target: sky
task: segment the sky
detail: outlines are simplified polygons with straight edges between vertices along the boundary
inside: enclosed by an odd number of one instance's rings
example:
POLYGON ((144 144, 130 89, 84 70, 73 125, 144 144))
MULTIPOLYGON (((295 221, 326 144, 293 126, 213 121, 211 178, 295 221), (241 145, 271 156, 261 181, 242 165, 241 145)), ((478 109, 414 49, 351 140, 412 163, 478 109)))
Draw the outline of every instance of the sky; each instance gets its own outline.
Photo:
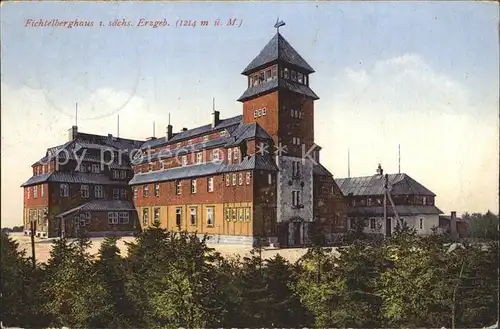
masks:
POLYGON ((398 144, 401 170, 437 194, 436 204, 444 212, 498 212, 499 156, 499 11, 496 2, 462 2, 174 2, 95 2, 3 2, 1 8, 1 211, 2 227, 22 224, 23 193, 20 185, 32 175, 31 165, 45 155, 46 148, 65 143, 70 127, 75 124, 75 104, 78 103, 78 131, 104 135, 117 133, 117 116, 120 121, 120 137, 144 139, 153 135, 153 125, 157 137, 165 135, 169 114, 175 131, 205 125, 211 118, 213 96, 222 118, 242 114, 242 104, 236 101, 248 85, 242 71, 276 33, 273 26, 278 17, 286 23, 279 31, 316 71, 310 78, 310 85, 320 98, 315 104, 315 142, 322 147, 321 162, 338 178, 348 177, 348 150, 350 152, 350 176, 374 175, 379 162, 387 173, 398 173, 398 144), (29 19, 93 21, 92 27, 34 27, 26 24, 29 19), (170 26, 157 28, 136 26, 141 18, 148 20, 167 20, 170 26), (108 26, 114 20, 130 22, 130 27, 108 26), (176 26, 177 20, 198 22, 197 26, 176 26), (198 26, 201 20, 210 21, 209 27, 198 26), (238 26, 226 26, 234 17, 238 26), (219 19, 222 26, 213 26, 219 19))

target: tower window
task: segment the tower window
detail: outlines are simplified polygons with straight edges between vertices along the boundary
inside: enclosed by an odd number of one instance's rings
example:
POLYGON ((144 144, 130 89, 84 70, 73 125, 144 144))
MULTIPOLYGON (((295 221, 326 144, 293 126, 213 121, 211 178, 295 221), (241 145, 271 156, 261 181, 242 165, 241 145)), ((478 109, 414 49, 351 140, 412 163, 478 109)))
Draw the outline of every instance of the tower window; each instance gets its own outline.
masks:
POLYGON ((271 79, 271 70, 269 69, 270 70, 266 70, 265 73, 265 80, 268 81, 271 79))

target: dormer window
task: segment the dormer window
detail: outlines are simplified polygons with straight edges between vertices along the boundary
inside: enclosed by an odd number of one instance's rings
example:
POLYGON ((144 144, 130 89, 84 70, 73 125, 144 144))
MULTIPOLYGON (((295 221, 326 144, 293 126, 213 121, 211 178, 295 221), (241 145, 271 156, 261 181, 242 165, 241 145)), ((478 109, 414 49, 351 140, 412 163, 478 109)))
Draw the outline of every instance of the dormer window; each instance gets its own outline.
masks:
POLYGON ((226 131, 224 130, 220 132, 220 137, 222 137, 226 136, 226 131))
POLYGON ((263 82, 265 79, 265 74, 262 70, 262 72, 260 72, 259 77, 259 83, 263 82))
POLYGON ((304 75, 304 84, 307 85, 308 85, 308 76, 306 75, 304 75))
POLYGON ((205 136, 203 136, 203 141, 208 141, 209 140, 209 136, 207 135, 205 136))
POLYGON ((284 78, 287 79, 289 78, 289 73, 288 68, 284 68, 284 72, 283 70, 284 74, 284 78))
POLYGON ((291 80, 293 81, 297 81, 297 72, 293 70, 291 70, 291 80))
POLYGON ((271 80, 271 70, 269 69, 265 71, 265 80, 267 81, 271 80))
POLYGON ((277 71, 276 67, 273 67, 271 70, 271 79, 276 79, 277 75, 277 71))

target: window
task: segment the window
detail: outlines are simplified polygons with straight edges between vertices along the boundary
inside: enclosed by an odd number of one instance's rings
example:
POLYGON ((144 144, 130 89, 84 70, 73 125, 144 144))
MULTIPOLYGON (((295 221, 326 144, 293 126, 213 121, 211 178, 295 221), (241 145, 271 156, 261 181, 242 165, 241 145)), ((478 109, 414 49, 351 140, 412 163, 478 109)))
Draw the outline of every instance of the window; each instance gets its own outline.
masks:
POLYGON ((371 206, 372 204, 372 200, 373 199, 369 198, 367 200, 367 206, 371 206))
POLYGON ((182 219, 182 208, 176 208, 176 226, 181 227, 182 219))
POLYGON ((267 81, 271 79, 271 70, 269 69, 265 71, 265 80, 267 81))
POLYGON ((148 225, 149 221, 149 209, 147 208, 143 208, 143 213, 142 215, 143 219, 143 223, 144 225, 148 225))
POLYGON ((228 155, 228 157, 227 157, 230 163, 232 159, 232 149, 229 148, 227 151, 228 155))
POLYGON ((154 188, 154 193, 155 197, 159 197, 160 193, 160 185, 159 183, 155 183, 154 188))
POLYGON ((259 83, 264 81, 264 76, 265 76, 263 71, 259 73, 259 83))
POLYGON ((215 162, 220 160, 219 157, 219 151, 218 149, 214 149, 212 152, 212 161, 214 161, 215 162))
POLYGON ((81 184, 80 189, 81 198, 88 198, 89 196, 89 186, 87 185, 82 185, 81 184))
POLYGON ((214 186, 213 187, 214 182, 213 181, 213 177, 208 177, 207 180, 207 188, 208 192, 213 192, 214 186))
POLYGON ((214 207, 208 207, 206 208, 207 214, 207 226, 214 226, 214 207))
POLYGON ((300 166, 300 161, 293 161, 292 164, 292 175, 293 177, 297 177, 300 176, 301 167, 300 166))
POLYGON ((233 156, 234 160, 237 160, 239 156, 239 150, 238 148, 234 148, 233 152, 233 156))
POLYGON ((370 220, 370 228, 371 230, 375 230, 376 228, 376 219, 372 218, 370 220))
POLYGON ((284 78, 287 79, 289 78, 289 75, 288 68, 284 68, 284 78))
POLYGON ((133 188, 133 198, 136 199, 137 199, 138 191, 138 189, 135 185, 133 188))
POLYGON ((274 79, 276 78, 277 74, 277 70, 275 66, 273 68, 272 66, 271 73, 271 78, 274 79))
POLYGON ((239 221, 243 221, 244 219, 244 208, 238 208, 238 219, 239 221))
POLYGON ((113 198, 114 200, 118 200, 120 196, 120 190, 118 189, 113 189, 113 198))
POLYGON ((91 172, 94 173, 100 173, 100 168, 99 164, 92 164, 91 167, 91 172))
POLYGON ((194 193, 192 194, 196 193, 196 179, 192 179, 191 182, 191 193, 194 193))
POLYGON ((95 198, 102 198, 104 197, 103 188, 101 185, 96 185, 94 189, 95 198))
POLYGON ((265 116, 267 111, 266 107, 262 108, 262 116, 265 116))
POLYGON ((292 143, 295 145, 301 145, 301 141, 300 137, 293 137, 292 139, 292 143))
POLYGON ((108 224, 117 224, 118 222, 118 213, 116 212, 108 212, 108 224))
POLYGON ((230 220, 231 218, 231 208, 226 208, 225 217, 226 220, 230 220))
POLYGON ((296 81, 297 79, 297 72, 293 70, 291 70, 291 79, 292 81, 296 81))
POLYGON ((199 164, 203 163, 203 152, 198 152, 196 155, 196 163, 199 164))
POLYGON ((177 181, 175 187, 176 191, 176 195, 180 195, 182 191, 182 185, 181 181, 177 181))
POLYGON ((226 186, 230 186, 230 179, 231 181, 230 177, 230 174, 226 174, 225 179, 226 186))
POLYGON ((37 199, 38 195, 38 186, 34 185, 36 186, 33 186, 33 198, 36 199, 37 199))
POLYGON ((268 177, 268 184, 271 185, 272 185, 273 179, 272 181, 272 176, 269 172, 268 177))
POLYGON ((123 171, 120 171, 120 178, 122 179, 126 179, 127 177, 127 172, 125 170, 121 170, 123 171))
POLYGON ((127 212, 119 212, 119 224, 128 224, 129 222, 129 213, 127 212))
POLYGON ((144 185, 143 188, 143 197, 146 198, 149 196, 149 187, 148 185, 144 185))
POLYGON ((182 142, 181 144, 180 142, 176 144, 176 148, 180 148, 182 144, 182 142))
POLYGON ((85 221, 85 222, 87 225, 91 223, 91 214, 90 212, 86 212, 81 214, 81 219, 82 217, 85 221))
POLYGON ((195 208, 190 208, 190 223, 192 226, 196 226, 197 224, 197 209, 195 208))
POLYGON ((245 208, 245 219, 246 221, 250 221, 250 216, 251 210, 250 212, 251 208, 250 207, 246 207, 248 208, 245 208))
POLYGON ((297 81, 302 84, 303 82, 303 74, 299 72, 297 74, 297 81))
POLYGON ((237 208, 232 208, 232 220, 235 221, 236 221, 237 217, 237 208))
POLYGON ((292 191, 292 204, 293 206, 298 207, 300 204, 300 195, 301 191, 292 191))
POLYGON ((27 190, 27 199, 30 199, 31 189, 31 187, 28 187, 27 190))
POLYGON ((67 184, 60 184, 60 196, 63 197, 68 197, 69 193, 69 185, 67 184))
POLYGON ((120 197, 122 200, 126 200, 127 198, 127 194, 128 194, 126 189, 121 189, 120 192, 120 197))
POLYGON ((119 172, 117 170, 113 170, 112 173, 113 180, 114 179, 118 179, 119 177, 119 172))
POLYGON ((239 173, 239 177, 238 181, 239 185, 242 185, 243 183, 243 174, 241 173, 239 173))
POLYGON ((247 172, 246 175, 246 184, 249 185, 251 181, 251 172, 247 172))
POLYGON ((206 136, 203 136, 203 141, 208 141, 209 140, 209 136, 208 135, 204 135, 206 136))
POLYGON ((308 84, 307 80, 308 82, 308 76, 306 75, 304 75, 304 84, 306 85, 308 84))
POLYGON ((424 228, 423 218, 420 218, 419 221, 419 229, 421 230, 425 229, 424 228))
POLYGON ((422 199, 422 203, 423 205, 427 205, 427 198, 424 196, 422 199))
POLYGON ((153 209, 154 213, 153 219, 155 223, 159 223, 160 221, 160 209, 161 208, 157 207, 153 209))
POLYGON ((42 185, 40 185, 40 197, 43 198, 44 196, 44 186, 42 185))
POLYGON ((220 132, 220 137, 222 137, 226 136, 226 131, 224 130, 220 132))
POLYGON ((236 174, 232 174, 232 185, 235 186, 236 184, 236 174))
MULTIPOLYGON (((82 213, 79 217, 79 226, 81 227, 85 227, 86 225, 86 223, 85 218, 83 214, 82 213)), ((76 223, 76 219, 75 217, 75 221, 76 223)))

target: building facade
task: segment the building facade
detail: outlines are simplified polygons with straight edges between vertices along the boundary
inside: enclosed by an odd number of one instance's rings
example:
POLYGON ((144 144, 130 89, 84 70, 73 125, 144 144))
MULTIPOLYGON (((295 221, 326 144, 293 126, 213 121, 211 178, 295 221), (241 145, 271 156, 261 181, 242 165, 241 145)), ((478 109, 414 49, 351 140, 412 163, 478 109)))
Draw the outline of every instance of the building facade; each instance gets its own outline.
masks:
POLYGON ((314 102, 319 99, 310 86, 310 75, 315 71, 278 32, 242 72, 247 81, 245 90, 238 101, 242 103, 242 115, 221 119, 219 111, 213 110, 211 122, 203 126, 174 133, 170 124, 164 136, 143 141, 128 140, 77 133, 76 126, 70 130, 70 140, 65 144, 49 149, 45 157, 33 166, 34 176, 24 183, 25 228, 32 219, 37 222, 37 234, 44 236, 75 236, 81 229, 91 234, 128 233, 157 224, 170 230, 185 230, 209 235, 210 242, 253 245, 260 243, 284 246, 302 246, 310 243, 313 233, 319 230, 329 237, 345 232, 347 208, 343 196, 332 175, 320 162, 320 147, 314 143, 314 102), (141 150, 133 153, 126 151, 135 148, 141 150))
POLYGON ((376 175, 370 176, 335 179, 346 200, 348 207, 347 215, 348 229, 355 229, 356 223, 362 223, 364 233, 382 236, 390 236, 398 225, 405 223, 408 227, 416 229, 418 235, 428 235, 435 231, 439 231, 440 223, 439 219, 442 212, 435 205, 435 199, 436 195, 421 184, 405 173, 387 175, 388 190, 394 203, 394 207, 388 198, 386 202, 386 210, 387 218, 384 220, 384 175, 382 169, 379 165, 376 175), (396 212, 400 219, 399 224, 396 218, 396 212))
POLYGON ((310 88, 309 77, 314 71, 283 37, 278 32, 241 74, 247 77, 247 88, 239 99, 243 106, 242 115, 221 120, 219 111, 214 111, 211 124, 173 134, 173 127, 168 125, 166 136, 146 142, 142 147, 143 154, 133 160, 134 177, 130 182, 134 192, 134 202, 143 228, 158 222, 163 227, 173 230, 187 230, 209 235, 212 242, 255 245, 256 241, 283 246, 293 246, 304 245, 310 242, 312 225, 320 227, 322 231, 331 236, 345 231, 345 217, 346 207, 342 193, 336 184, 331 173, 319 163, 320 147, 314 143, 314 101, 319 98, 310 88))
POLYGON ((125 151, 140 147, 144 142, 112 137, 80 133, 75 125, 69 131, 69 137, 66 143, 48 149, 44 157, 32 165, 33 176, 22 185, 24 192, 24 221, 25 233, 29 232, 31 220, 36 223, 36 235, 40 237, 52 237, 64 235, 70 237, 77 236, 79 232, 84 231, 90 236, 110 233, 123 234, 131 233, 137 230, 137 219, 128 182, 133 176, 128 155, 125 151))

